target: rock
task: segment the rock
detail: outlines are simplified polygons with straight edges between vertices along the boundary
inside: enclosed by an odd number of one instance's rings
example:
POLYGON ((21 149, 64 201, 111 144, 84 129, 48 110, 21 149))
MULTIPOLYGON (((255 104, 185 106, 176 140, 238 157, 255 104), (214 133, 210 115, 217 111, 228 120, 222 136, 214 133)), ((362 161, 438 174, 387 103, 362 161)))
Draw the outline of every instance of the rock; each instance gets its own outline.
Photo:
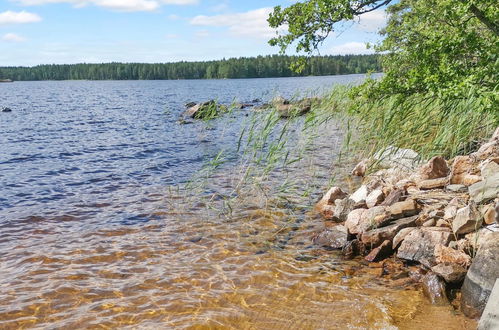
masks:
POLYGON ((400 244, 411 231, 415 229, 414 227, 407 227, 409 228, 404 228, 399 231, 395 236, 393 239, 392 247, 394 250, 397 249, 400 244))
POLYGON ((460 184, 452 184, 447 186, 446 185, 446 190, 457 193, 467 192, 467 186, 460 184))
POLYGON ((198 104, 195 102, 189 102, 185 104, 185 108, 190 108, 195 106, 196 105, 198 104))
POLYGON ((276 96, 269 102, 274 106, 281 105, 285 105, 290 104, 290 101, 286 99, 281 96, 276 96))
POLYGON ((353 193, 349 198, 357 204, 355 205, 364 205, 369 192, 368 191, 368 187, 365 185, 363 185, 353 193))
POLYGON ((452 222, 452 228, 453 232, 457 235, 470 233, 470 232, 478 230, 482 225, 482 219, 474 206, 470 205, 465 207, 458 210, 454 219, 452 222))
POLYGON ((348 194, 338 187, 333 187, 328 190, 328 191, 323 197, 320 202, 325 202, 325 203, 330 205, 334 204, 336 200, 341 199, 343 199, 348 196, 348 194))
POLYGON ((450 263, 457 264, 466 269, 470 266, 471 262, 471 257, 463 252, 445 246, 441 244, 436 244, 434 252, 437 263, 443 263, 445 264, 450 263))
POLYGON ((466 275, 467 271, 466 269, 459 265, 454 263, 445 264, 441 263, 431 268, 432 271, 442 278, 448 283, 458 283, 462 281, 466 275))
POLYGON ((482 181, 476 183, 470 186, 469 187, 469 194, 472 199, 478 204, 483 203, 498 197, 499 193, 499 172, 486 178, 482 181))
POLYGON ((450 170, 444 158, 438 156, 434 157, 420 168, 419 174, 423 180, 434 179, 446 177, 449 174, 450 170))
POLYGON ((451 167, 450 180, 450 184, 466 184, 464 179, 466 175, 475 175, 479 174, 479 170, 476 162, 474 158, 470 156, 458 156, 454 158, 453 163, 451 167))
POLYGON ((486 330, 499 329, 499 313, 496 311, 499 311, 499 279, 497 279, 492 291, 490 295, 486 306, 480 319, 477 330, 486 330))
POLYGON ((472 318, 477 318, 482 314, 495 282, 499 275, 499 231, 488 237, 486 242, 480 247, 466 276, 464 282, 462 289, 461 308, 465 315, 472 318))
POLYGON ((497 205, 491 204, 483 206, 480 211, 483 217, 484 221, 485 224, 490 225, 495 223, 499 223, 499 203, 495 204, 497 205))
POLYGON ((341 200, 336 199, 335 204, 334 214, 332 220, 340 222, 346 221, 348 214, 354 209, 355 205, 355 203, 348 198, 345 198, 341 200))
POLYGON ((404 193, 404 190, 400 189, 396 189, 396 190, 391 191, 385 199, 380 205, 385 206, 390 206, 400 201, 401 200, 404 193))
POLYGON ((332 187, 321 199, 315 206, 315 210, 323 215, 327 219, 332 220, 335 216, 335 201, 338 200, 344 199, 347 195, 341 188, 337 187, 332 187))
POLYGON ((390 221, 391 215, 387 207, 381 206, 377 206, 366 210, 362 215, 361 221, 359 225, 361 232, 376 228, 381 227, 388 223, 390 221))
POLYGON ((431 218, 433 219, 428 220, 422 224, 422 227, 433 227, 437 224, 436 223, 435 219, 431 218))
POLYGON ((364 159, 355 166, 351 173, 352 176, 359 176, 361 177, 365 176, 367 169, 368 160, 366 159, 364 159))
POLYGON ((389 240, 385 240, 381 245, 371 251, 365 258, 366 261, 371 262, 377 262, 384 259, 388 257, 392 254, 392 250, 391 241, 389 240))
POLYGON ((439 219, 439 221, 438 219, 435 225, 436 227, 440 227, 451 228, 451 226, 449 222, 448 221, 443 219, 439 219))
POLYGON ((362 215, 368 210, 363 208, 359 208, 352 211, 348 214, 347 219, 344 224, 347 228, 349 233, 353 234, 357 234, 361 232, 362 232, 361 226, 360 226, 362 218, 362 215))
POLYGON ((5 113, 8 112, 12 112, 12 109, 11 109, 7 107, 2 107, 1 106, 0 111, 5 113))
POLYGON ((366 246, 376 247, 386 240, 392 241, 399 231, 407 227, 415 227, 415 222, 418 217, 411 217, 407 218, 401 219, 387 226, 367 231, 362 233, 361 240, 366 246))
POLYGON ((483 180, 483 179, 481 176, 477 175, 466 174, 463 178, 463 184, 467 186, 470 186, 474 184, 483 180))
POLYGON ((399 148, 392 146, 390 146, 385 149, 376 153, 373 157, 374 160, 378 162, 379 166, 387 168, 398 168, 404 170, 413 170, 417 168, 420 164, 420 156, 414 151, 410 149, 405 149, 399 148))
POLYGON ((428 180, 424 180, 417 183, 417 187, 420 189, 425 190, 436 189, 445 187, 448 183, 448 178, 444 177, 442 178, 432 179, 428 180))
POLYGON ((432 304, 437 305, 448 305, 448 300, 446 294, 445 285, 441 279, 435 274, 435 273, 431 272, 424 276, 422 281, 423 291, 424 295, 429 299, 432 304))
POLYGON ((384 199, 384 194, 382 190, 380 189, 375 189, 367 196, 366 200, 366 204, 368 208, 371 208, 378 205, 382 203, 384 199))
POLYGON ((313 243, 317 245, 326 247, 334 249, 342 249, 345 244, 347 243, 348 239, 348 233, 347 228, 341 225, 326 229, 316 235, 312 239, 313 243))
POLYGON ((342 250, 343 255, 347 258, 349 259, 353 258, 358 255, 364 255, 366 249, 364 245, 360 240, 356 239, 353 240, 349 241, 345 244, 345 245, 342 250))
POLYGON ((402 242, 398 250, 397 257, 408 260, 419 262, 426 265, 434 263, 434 254, 435 246, 439 244, 446 245, 450 242, 452 235, 451 231, 445 228, 433 227, 427 228, 418 228, 411 231, 402 242))
POLYGON ((480 168, 482 178, 485 179, 492 177, 496 174, 499 173, 499 164, 489 159, 486 160, 480 164, 479 168, 480 168))
MULTIPOLYGON (((195 104, 195 105, 190 107, 184 112, 183 116, 192 118, 197 119, 210 119, 216 117, 224 107, 213 100, 202 103, 195 104)), ((186 104, 190 105, 191 103, 186 104)))
POLYGON ((476 251, 480 249, 482 245, 483 245, 489 240, 491 235, 496 235, 495 233, 499 232, 499 225, 497 224, 492 224, 494 225, 489 225, 478 230, 478 231, 467 234, 465 237, 471 248, 476 251))
POLYGON ((412 216, 418 213, 419 213, 420 210, 416 202, 412 199, 408 199, 408 200, 400 202, 395 203, 389 207, 389 210, 393 218, 400 218, 405 217, 412 216))

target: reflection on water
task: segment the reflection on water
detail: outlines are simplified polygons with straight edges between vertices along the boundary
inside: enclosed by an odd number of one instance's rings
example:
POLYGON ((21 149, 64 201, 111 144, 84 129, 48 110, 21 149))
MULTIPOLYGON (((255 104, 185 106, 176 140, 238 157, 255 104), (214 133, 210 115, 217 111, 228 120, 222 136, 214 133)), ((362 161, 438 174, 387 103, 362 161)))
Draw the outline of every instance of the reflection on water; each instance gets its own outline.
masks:
MULTIPOLYGON (((167 186, 167 180, 154 184, 154 176, 148 170, 154 157, 128 164, 135 174, 128 173, 128 180, 115 168, 109 169, 112 173, 90 179, 83 174, 69 174, 73 165, 68 165, 68 173, 54 167, 55 182, 46 178, 32 183, 36 192, 45 183, 51 197, 50 207, 45 211, 43 199, 26 206, 27 197, 17 205, 9 195, 4 200, 0 230, 0 329, 36 328, 134 328, 155 329, 159 328, 316 329, 426 329, 472 329, 473 323, 452 314, 449 308, 429 306, 418 290, 393 287, 377 268, 363 267, 358 260, 346 261, 337 253, 312 246, 310 236, 323 225, 321 218, 307 211, 333 174, 346 171, 335 164, 340 148, 343 132, 331 123, 308 148, 304 158, 287 169, 273 172, 268 181, 240 187, 242 169, 231 162, 215 171, 203 186, 167 186), (75 194, 72 198, 65 196, 57 202, 58 179, 84 183, 84 188, 62 186, 62 192, 75 194), (279 188, 291 178, 293 183, 284 190, 279 188), (140 167, 148 174, 141 182, 140 167)), ((22 194, 29 190, 29 180, 19 177, 20 190, 11 185, 7 191, 22 194)), ((88 171, 103 172, 102 166, 91 166, 84 161, 78 168, 89 166, 88 171)), ((9 176, 6 181, 15 186, 15 178, 9 176)), ((3 179, 9 175, 9 170, 3 172, 3 179)), ((179 170, 180 175, 187 176, 186 171, 179 170)), ((46 157, 42 151, 38 157, 46 157)))

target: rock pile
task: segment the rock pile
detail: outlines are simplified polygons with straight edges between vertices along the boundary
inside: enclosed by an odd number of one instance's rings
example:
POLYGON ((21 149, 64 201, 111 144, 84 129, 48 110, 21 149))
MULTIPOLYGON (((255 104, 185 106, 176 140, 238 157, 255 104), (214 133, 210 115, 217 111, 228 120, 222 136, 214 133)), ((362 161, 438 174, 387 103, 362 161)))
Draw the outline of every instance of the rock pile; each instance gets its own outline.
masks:
MULTIPOLYGON (((362 186, 349 195, 339 187, 332 187, 316 205, 316 210, 329 220, 338 224, 313 237, 315 243, 333 248, 341 249, 346 256, 362 255, 368 262, 376 262, 393 255, 409 264, 419 264, 424 274, 420 280, 424 290, 436 304, 446 300, 445 289, 447 285, 457 286, 464 281, 462 292, 462 309, 469 317, 477 317, 481 314, 495 281, 499 276, 499 127, 491 140, 481 146, 477 152, 466 156, 460 156, 448 161, 441 157, 435 157, 423 164, 418 163, 415 153, 409 150, 396 151, 388 154, 386 150, 378 155, 386 154, 382 163, 390 167, 364 177, 362 186)), ((352 174, 364 176, 370 162, 365 160, 356 166, 352 174)))

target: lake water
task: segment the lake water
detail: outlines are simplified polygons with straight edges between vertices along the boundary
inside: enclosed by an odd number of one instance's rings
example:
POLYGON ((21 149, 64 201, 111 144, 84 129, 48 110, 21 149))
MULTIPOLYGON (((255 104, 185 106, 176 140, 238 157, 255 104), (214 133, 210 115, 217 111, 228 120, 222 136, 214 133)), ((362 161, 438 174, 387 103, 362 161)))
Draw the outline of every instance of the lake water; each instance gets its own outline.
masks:
POLYGON ((420 328, 426 325, 459 328, 468 327, 463 319, 451 316, 449 309, 428 306, 419 290, 389 287, 374 268, 359 267, 358 260, 344 261, 338 253, 311 246, 309 237, 324 223, 307 209, 327 185, 333 172, 346 172, 336 162, 345 130, 331 121, 318 127, 318 138, 308 142, 299 132, 305 121, 299 120, 288 129, 294 133, 292 145, 307 144, 302 158, 288 169, 274 172, 263 181, 248 188, 240 183, 249 170, 239 162, 245 157, 237 147, 242 130, 250 124, 253 110, 237 110, 214 121, 180 125, 178 119, 186 102, 214 99, 229 105, 234 99, 244 103, 257 98, 266 101, 279 94, 287 97, 324 93, 336 84, 359 83, 364 75, 345 76, 267 79, 176 81, 97 81, 21 82, 0 85, 0 105, 12 108, 13 112, 0 114, 0 328, 145 328, 236 328, 251 329, 420 328), (205 169, 222 150, 224 164, 203 175, 205 169))

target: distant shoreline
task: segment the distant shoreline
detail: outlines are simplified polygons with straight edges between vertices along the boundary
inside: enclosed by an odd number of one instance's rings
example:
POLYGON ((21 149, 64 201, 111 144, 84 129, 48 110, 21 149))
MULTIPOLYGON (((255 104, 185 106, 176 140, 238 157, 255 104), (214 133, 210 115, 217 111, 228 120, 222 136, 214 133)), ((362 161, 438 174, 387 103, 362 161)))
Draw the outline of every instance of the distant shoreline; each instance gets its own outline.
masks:
POLYGON ((41 65, 30 67, 0 67, 0 79, 9 79, 17 81, 64 80, 164 80, 221 79, 272 78, 342 75, 353 74, 364 74, 370 72, 380 72, 381 68, 378 55, 315 56, 308 58, 306 66, 302 72, 298 73, 289 68, 301 57, 295 56, 274 55, 246 58, 235 58, 216 61, 193 62, 157 63, 137 63, 63 64, 41 65))

